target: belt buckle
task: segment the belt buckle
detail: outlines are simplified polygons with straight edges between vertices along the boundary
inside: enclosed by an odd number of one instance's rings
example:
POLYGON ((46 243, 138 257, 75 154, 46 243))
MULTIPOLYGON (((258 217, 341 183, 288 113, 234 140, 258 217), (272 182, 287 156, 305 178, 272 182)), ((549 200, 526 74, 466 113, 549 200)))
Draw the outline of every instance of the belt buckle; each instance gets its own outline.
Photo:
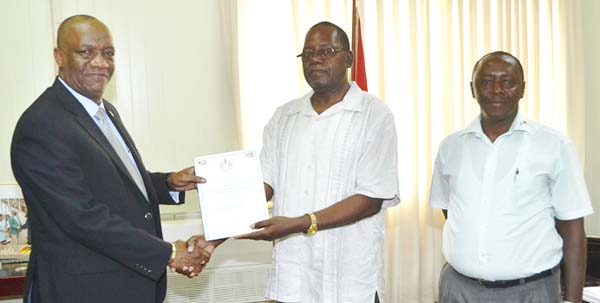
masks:
POLYGON ((509 280, 487 281, 485 280, 477 279, 477 282, 482 286, 486 288, 506 288, 514 286, 521 285, 525 284, 528 281, 524 278, 519 278, 521 279, 509 280))
POLYGON ((494 288, 494 284, 496 284, 492 281, 488 281, 481 279, 477 279, 477 282, 482 286, 486 288, 494 288))

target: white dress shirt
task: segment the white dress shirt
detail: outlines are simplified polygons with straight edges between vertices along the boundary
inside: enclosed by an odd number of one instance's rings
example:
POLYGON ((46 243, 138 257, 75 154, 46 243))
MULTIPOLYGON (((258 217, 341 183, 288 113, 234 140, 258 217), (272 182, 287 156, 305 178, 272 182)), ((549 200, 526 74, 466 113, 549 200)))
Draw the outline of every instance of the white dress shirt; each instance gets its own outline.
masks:
POLYGON ((448 209, 448 216, 443 233, 443 252, 449 264, 459 272, 467 276, 487 280, 506 280, 527 277, 556 266, 562 258, 563 242, 555 227, 555 219, 568 220, 580 218, 593 212, 574 144, 565 136, 554 130, 517 115, 510 129, 492 143, 483 132, 479 116, 465 129, 449 136, 441 143, 435 165, 430 196, 430 207, 448 209))
MULTIPOLYGON (((393 115, 383 103, 373 96, 360 90, 353 82, 344 99, 319 115, 314 110, 310 102, 312 92, 279 108, 265 128, 261 163, 265 181, 274 188, 274 215, 294 217, 325 208, 355 194, 384 199, 383 208, 399 204, 397 165, 397 141, 393 115)), ((375 215, 346 226, 319 231, 313 236, 294 234, 275 242, 272 267, 266 292, 268 298, 284 302, 344 303, 355 302, 373 302, 376 290, 383 298, 383 247, 385 227, 385 210, 375 215)))

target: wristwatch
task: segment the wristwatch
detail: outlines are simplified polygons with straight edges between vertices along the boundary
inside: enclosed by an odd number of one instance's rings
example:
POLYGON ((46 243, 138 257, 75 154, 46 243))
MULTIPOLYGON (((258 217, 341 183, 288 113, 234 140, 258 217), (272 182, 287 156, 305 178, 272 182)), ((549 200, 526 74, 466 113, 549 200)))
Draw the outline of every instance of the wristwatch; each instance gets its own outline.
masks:
POLYGON ((314 213, 308 213, 307 215, 310 217, 311 223, 307 230, 304 233, 310 236, 311 236, 317 233, 318 230, 317 219, 314 213))

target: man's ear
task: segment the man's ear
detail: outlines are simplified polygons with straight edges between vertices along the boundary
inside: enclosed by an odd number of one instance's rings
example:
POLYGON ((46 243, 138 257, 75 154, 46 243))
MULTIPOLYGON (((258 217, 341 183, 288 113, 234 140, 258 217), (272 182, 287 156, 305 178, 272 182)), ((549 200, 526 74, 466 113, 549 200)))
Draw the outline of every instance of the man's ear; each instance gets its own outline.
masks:
POLYGON ((474 88, 473 82, 471 80, 470 85, 472 96, 475 100, 476 98, 474 88))
POLYGON ((353 55, 352 51, 347 51, 346 54, 346 67, 348 68, 352 67, 353 61, 353 55))
POLYGON ((64 63, 63 53, 62 50, 57 47, 55 48, 54 49, 54 58, 56 63, 59 68, 63 68, 62 67, 64 63))

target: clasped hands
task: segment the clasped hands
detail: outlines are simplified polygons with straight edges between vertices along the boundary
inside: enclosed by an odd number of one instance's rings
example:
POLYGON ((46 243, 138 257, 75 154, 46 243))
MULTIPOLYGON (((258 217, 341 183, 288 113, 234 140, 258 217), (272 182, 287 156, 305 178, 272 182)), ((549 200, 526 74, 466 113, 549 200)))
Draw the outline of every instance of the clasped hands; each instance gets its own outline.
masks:
MULTIPOLYGON (((173 243, 176 249, 175 258, 169 262, 169 267, 173 270, 190 278, 199 275, 209 261, 216 247, 220 245, 226 239, 222 239, 211 241, 206 241, 203 235, 196 235, 185 241, 179 240, 173 243)), ((305 231, 310 220, 303 216, 293 218, 277 216, 272 218, 255 223, 251 228, 260 230, 255 232, 243 235, 237 236, 236 239, 242 239, 265 240, 271 241, 288 235, 292 233, 305 231)))
MULTIPOLYGON (((202 236, 193 236, 185 242, 181 240, 173 242, 175 249, 175 256, 170 260, 168 265, 170 269, 191 278, 198 275, 207 264, 216 246, 214 243, 209 242, 202 236)), ((167 184, 170 189, 181 192, 196 189, 198 184, 207 182, 204 178, 195 175, 194 167, 188 167, 178 172, 170 174, 167 179, 167 184)))
POLYGON ((198 235, 192 237, 186 241, 178 240, 172 243, 175 247, 175 257, 171 259, 168 265, 171 270, 173 270, 190 278, 197 276, 202 271, 209 261, 216 246, 216 244, 205 240, 204 236, 198 235))
MULTIPOLYGON (((221 244, 225 239, 210 241, 206 241, 203 235, 196 235, 185 241, 179 240, 173 243, 176 249, 175 257, 169 262, 168 266, 173 270, 190 278, 197 276, 204 268, 209 261, 215 248, 221 244)), ((306 215, 294 218, 278 216, 255 223, 251 227, 257 231, 235 237, 237 239, 266 240, 270 241, 284 237, 290 234, 305 231, 310 223, 310 219, 306 215)), ((197 184, 207 182, 204 178, 195 176, 194 167, 189 167, 176 173, 172 173, 168 178, 167 182, 170 188, 179 191, 185 191, 197 188, 197 184)))

